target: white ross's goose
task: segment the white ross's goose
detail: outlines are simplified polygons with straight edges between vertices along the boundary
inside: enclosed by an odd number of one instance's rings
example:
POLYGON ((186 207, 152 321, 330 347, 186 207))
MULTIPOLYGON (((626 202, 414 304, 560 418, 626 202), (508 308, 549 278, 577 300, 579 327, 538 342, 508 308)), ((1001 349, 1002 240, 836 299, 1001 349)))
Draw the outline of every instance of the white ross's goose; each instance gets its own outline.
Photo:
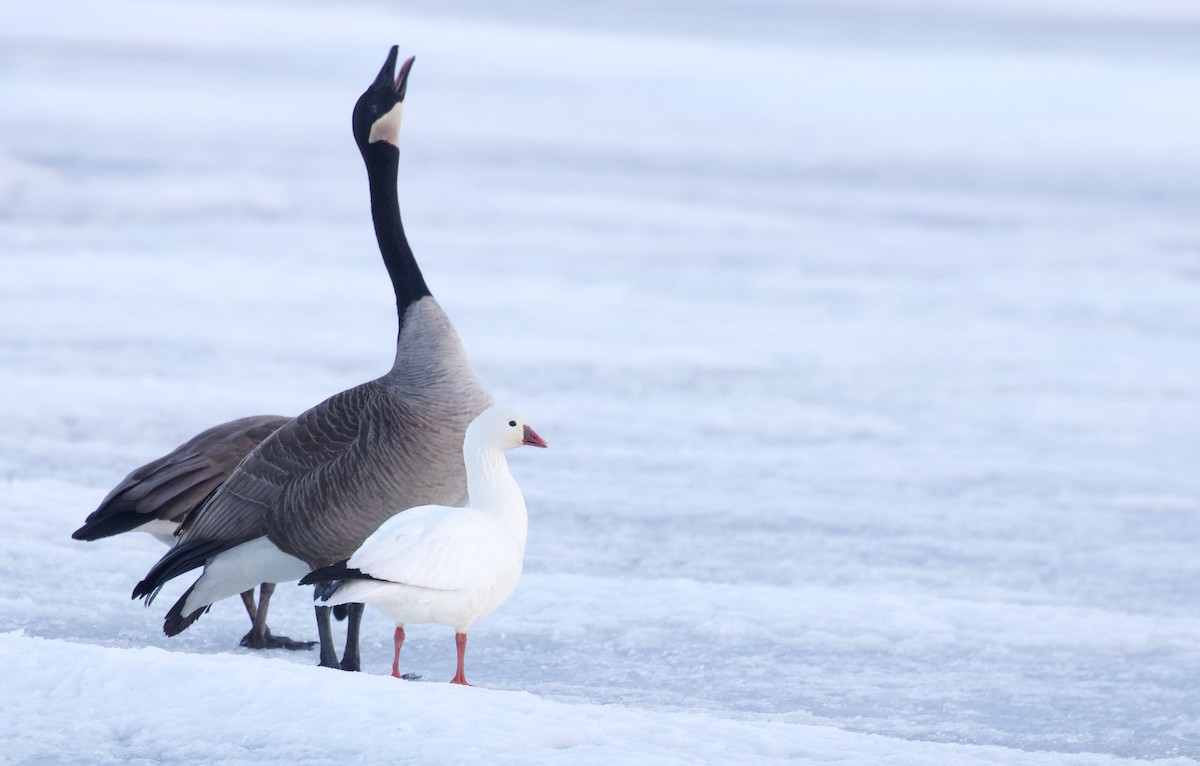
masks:
POLYGON ((429 505, 412 508, 385 521, 346 561, 316 570, 301 580, 301 584, 318 583, 315 597, 327 605, 369 602, 395 622, 393 676, 399 677, 399 652, 404 639, 405 623, 435 623, 456 629, 457 671, 451 683, 468 685, 464 673, 464 657, 468 630, 474 622, 494 611, 510 596, 521 574, 527 534, 527 513, 523 496, 507 465, 504 451, 523 445, 547 446, 516 411, 495 405, 476 418, 467 429, 462 451, 470 494, 468 507, 429 505))

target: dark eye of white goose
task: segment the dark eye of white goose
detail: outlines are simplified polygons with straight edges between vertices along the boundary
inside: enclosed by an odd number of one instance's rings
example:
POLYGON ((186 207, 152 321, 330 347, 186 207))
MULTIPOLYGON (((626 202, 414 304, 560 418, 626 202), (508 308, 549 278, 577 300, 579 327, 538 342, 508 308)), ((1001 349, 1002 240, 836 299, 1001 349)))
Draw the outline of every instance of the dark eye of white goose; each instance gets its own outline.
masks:
POLYGON ((512 427, 516 427, 517 424, 515 420, 510 420, 509 422, 509 426, 512 427))

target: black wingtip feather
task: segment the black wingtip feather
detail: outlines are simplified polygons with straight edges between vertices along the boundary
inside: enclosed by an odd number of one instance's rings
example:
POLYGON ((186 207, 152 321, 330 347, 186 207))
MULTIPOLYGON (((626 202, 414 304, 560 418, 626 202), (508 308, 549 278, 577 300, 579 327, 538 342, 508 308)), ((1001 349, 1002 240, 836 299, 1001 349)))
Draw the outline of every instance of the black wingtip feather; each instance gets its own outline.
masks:
MULTIPOLYGON (((326 601, 334 595, 340 587, 343 581, 356 579, 382 581, 355 568, 347 567, 348 559, 314 570, 300 580, 299 585, 314 584, 314 601, 326 601)), ((339 620, 344 620, 347 614, 345 605, 334 605, 333 610, 335 618, 339 620)))
POLYGON ((153 517, 138 512, 134 503, 117 497, 102 505, 95 511, 88 515, 83 525, 72 533, 71 537, 76 540, 85 541, 94 541, 130 531, 152 520, 153 517))
POLYGON ((233 543, 218 541, 199 541, 178 545, 170 550, 153 566, 144 579, 136 585, 130 598, 146 598, 148 606, 157 592, 167 581, 173 578, 205 564, 209 558, 233 546, 233 543))
POLYGON ((356 573, 359 578, 364 577, 360 570, 347 567, 348 559, 339 562, 315 569, 303 577, 298 584, 303 585, 311 584, 316 585, 342 579, 353 579, 356 573))

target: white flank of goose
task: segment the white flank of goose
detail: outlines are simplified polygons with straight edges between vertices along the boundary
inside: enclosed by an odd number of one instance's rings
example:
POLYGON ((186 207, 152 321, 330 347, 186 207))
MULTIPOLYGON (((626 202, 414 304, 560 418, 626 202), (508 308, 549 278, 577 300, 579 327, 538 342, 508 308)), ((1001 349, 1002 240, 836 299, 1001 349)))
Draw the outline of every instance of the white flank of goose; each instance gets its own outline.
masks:
MULTIPOLYGON (((467 425, 493 401, 470 364, 457 333, 426 285, 402 226, 397 193, 398 131, 412 58, 395 73, 398 50, 393 46, 377 78, 355 103, 352 130, 367 168, 372 216, 378 244, 395 292, 399 327, 394 364, 387 374, 329 398, 278 429, 251 452, 180 531, 179 541, 134 589, 133 597, 151 599, 166 581, 201 566, 205 571, 166 615, 163 631, 172 636, 187 627, 217 600, 241 593, 250 583, 295 581, 313 569, 346 559, 380 524, 399 510, 425 504, 462 505, 468 494, 460 450, 467 425)), ((363 605, 350 606, 346 652, 340 664, 332 643, 328 607, 316 608, 323 666, 359 669, 357 631, 363 605)))
MULTIPOLYGON (((238 419, 207 429, 163 456, 134 470, 112 490, 72 535, 75 540, 92 541, 131 531, 147 532, 167 545, 174 545, 177 528, 229 475, 245 456, 267 437, 290 419, 283 416, 264 415, 238 419)), ((252 628, 241 640, 241 646, 257 649, 273 648, 310 649, 316 642, 298 642, 283 636, 271 635, 266 623, 269 602, 275 587, 274 583, 262 582, 257 605, 252 587, 241 594, 252 628)))
POLYGON ((508 467, 505 451, 524 445, 547 447, 520 414, 506 407, 492 406, 470 424, 462 447, 469 490, 469 506, 425 505, 407 510, 385 521, 346 561, 311 572, 300 584, 317 583, 316 598, 328 605, 371 603, 395 622, 393 676, 400 678, 399 657, 406 624, 431 623, 452 627, 456 631, 457 671, 451 683, 468 685, 463 671, 467 634, 473 623, 497 609, 512 593, 522 572, 527 533, 527 511, 522 494, 508 467))

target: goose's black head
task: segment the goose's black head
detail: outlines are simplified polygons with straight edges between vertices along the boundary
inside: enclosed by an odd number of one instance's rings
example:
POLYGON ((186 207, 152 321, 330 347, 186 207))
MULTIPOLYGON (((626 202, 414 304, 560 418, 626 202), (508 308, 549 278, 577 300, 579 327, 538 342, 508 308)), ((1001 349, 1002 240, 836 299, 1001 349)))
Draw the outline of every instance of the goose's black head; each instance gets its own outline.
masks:
POLYGON ((408 76, 415 57, 411 57, 403 63, 397 75, 395 71, 399 48, 393 45, 384 64, 375 80, 359 98, 353 111, 352 124, 353 134, 360 149, 365 155, 368 145, 382 140, 398 148, 398 137, 408 76))

